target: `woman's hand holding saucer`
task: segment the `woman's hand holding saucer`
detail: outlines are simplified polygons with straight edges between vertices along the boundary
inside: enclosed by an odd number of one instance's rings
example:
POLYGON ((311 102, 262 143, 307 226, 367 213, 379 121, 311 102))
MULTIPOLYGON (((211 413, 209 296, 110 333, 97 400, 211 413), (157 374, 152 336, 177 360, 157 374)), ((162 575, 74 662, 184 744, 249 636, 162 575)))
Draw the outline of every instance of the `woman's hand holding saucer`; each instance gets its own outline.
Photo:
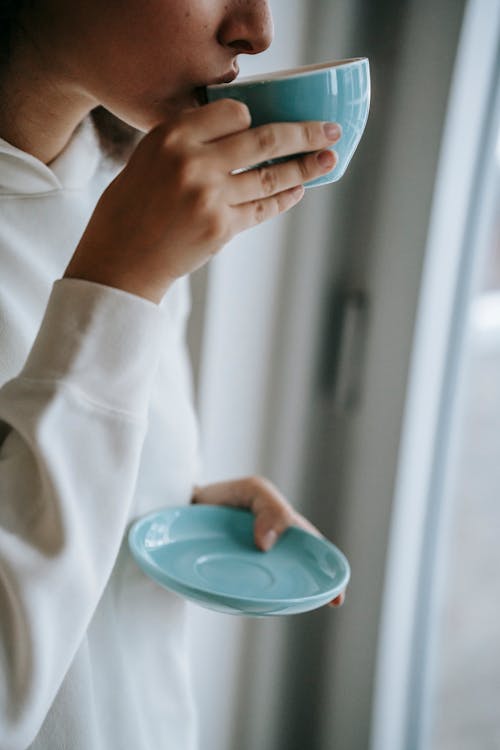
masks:
MULTIPOLYGON (((264 552, 268 551, 275 543, 283 532, 291 526, 297 526, 319 537, 323 537, 319 530, 304 517, 296 511, 292 507, 275 486, 265 478, 258 476, 253 476, 240 479, 221 482, 195 487, 192 496, 192 503, 215 505, 223 505, 248 509, 254 514, 254 538, 256 546, 264 552)), ((341 606, 345 599, 345 592, 341 592, 328 606, 341 606)))

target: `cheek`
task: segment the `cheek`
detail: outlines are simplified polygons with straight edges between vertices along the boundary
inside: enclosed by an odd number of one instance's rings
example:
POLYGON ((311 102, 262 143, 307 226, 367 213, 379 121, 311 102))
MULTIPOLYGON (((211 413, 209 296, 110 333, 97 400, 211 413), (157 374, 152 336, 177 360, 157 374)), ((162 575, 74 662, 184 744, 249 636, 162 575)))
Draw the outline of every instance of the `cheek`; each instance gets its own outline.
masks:
POLYGON ((109 43, 107 49, 99 57, 99 65, 94 68, 93 74, 95 90, 99 98, 113 99, 133 102, 154 98, 177 88, 179 84, 179 65, 169 60, 164 51, 153 48, 149 45, 137 44, 137 40, 131 43, 123 43, 116 39, 109 43))
POLYGON ((108 18, 106 27, 100 25, 86 41, 85 58, 90 64, 92 93, 102 104, 123 119, 142 130, 148 130, 162 120, 169 119, 185 107, 197 106, 192 97, 194 87, 204 84, 208 77, 220 71, 213 28, 214 10, 207 7, 215 0, 210 0, 203 12, 196 13, 190 0, 144 0, 140 3, 125 0, 110 6, 120 5, 124 11, 121 18, 108 18), (210 15, 213 23, 208 23, 210 15))
POLYGON ((184 41, 170 34, 161 36, 157 34, 151 36, 145 40, 136 38, 119 40, 110 43, 109 51, 105 58, 107 62, 106 69, 124 81, 129 79, 132 89, 136 86, 149 88, 164 87, 170 84, 175 87, 183 83, 193 82, 194 71, 200 66, 200 61, 204 56, 203 48, 200 43, 192 39, 184 41), (193 55, 193 48, 199 51, 198 55, 193 55))

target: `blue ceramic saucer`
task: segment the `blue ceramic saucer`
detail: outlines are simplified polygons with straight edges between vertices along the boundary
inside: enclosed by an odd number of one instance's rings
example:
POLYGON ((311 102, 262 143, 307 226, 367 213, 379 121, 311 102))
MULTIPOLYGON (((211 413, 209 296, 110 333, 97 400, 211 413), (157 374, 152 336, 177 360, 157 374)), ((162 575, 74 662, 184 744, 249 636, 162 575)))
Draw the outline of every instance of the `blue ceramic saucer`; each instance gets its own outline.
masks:
POLYGON ((347 559, 331 542, 295 527, 289 528, 270 551, 262 552, 255 545, 253 539, 253 514, 244 510, 216 506, 193 505, 163 509, 135 521, 129 532, 129 546, 138 565, 147 575, 166 588, 211 609, 227 613, 254 616, 285 615, 309 611, 323 606, 344 590, 349 580, 350 570, 347 559))

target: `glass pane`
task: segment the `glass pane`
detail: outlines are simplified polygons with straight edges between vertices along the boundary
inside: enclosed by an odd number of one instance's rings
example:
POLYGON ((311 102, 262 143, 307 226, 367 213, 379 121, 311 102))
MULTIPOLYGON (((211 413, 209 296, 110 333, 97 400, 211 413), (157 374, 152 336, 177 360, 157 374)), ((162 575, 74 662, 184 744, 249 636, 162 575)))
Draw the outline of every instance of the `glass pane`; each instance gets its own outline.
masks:
POLYGON ((500 399, 500 136, 495 154, 490 157, 496 159, 493 208, 483 219, 486 223, 486 246, 479 287, 474 295, 469 314, 469 333, 462 365, 464 369, 457 422, 457 433, 452 469, 450 515, 446 532, 446 576, 437 623, 432 733, 429 750, 498 750, 500 746, 500 399))

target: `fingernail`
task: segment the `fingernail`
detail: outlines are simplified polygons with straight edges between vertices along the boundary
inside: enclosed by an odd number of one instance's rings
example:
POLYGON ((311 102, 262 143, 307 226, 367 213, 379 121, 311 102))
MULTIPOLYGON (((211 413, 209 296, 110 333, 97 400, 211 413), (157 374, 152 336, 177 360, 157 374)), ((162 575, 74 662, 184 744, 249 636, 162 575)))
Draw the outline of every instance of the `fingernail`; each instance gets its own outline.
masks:
POLYGON ((263 536, 262 541, 262 546, 265 552, 267 551, 273 546, 277 539, 277 533, 271 529, 263 536))
POLYGON ((341 594, 329 603, 330 606, 336 608, 343 606, 346 597, 341 594))
POLYGON ((326 122, 323 126, 325 135, 328 139, 333 141, 339 139, 341 135, 341 127, 336 123, 326 122))
POLYGON ((325 169, 329 169, 333 167, 334 163, 334 157, 331 151, 326 150, 321 152, 317 155, 317 160, 320 166, 325 169))

